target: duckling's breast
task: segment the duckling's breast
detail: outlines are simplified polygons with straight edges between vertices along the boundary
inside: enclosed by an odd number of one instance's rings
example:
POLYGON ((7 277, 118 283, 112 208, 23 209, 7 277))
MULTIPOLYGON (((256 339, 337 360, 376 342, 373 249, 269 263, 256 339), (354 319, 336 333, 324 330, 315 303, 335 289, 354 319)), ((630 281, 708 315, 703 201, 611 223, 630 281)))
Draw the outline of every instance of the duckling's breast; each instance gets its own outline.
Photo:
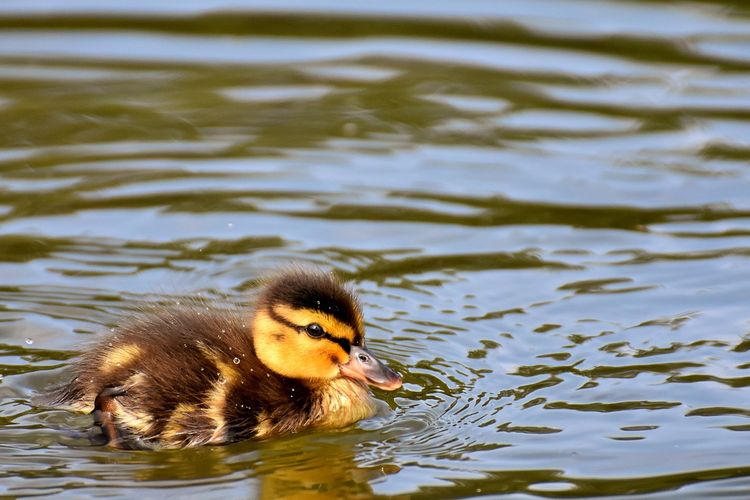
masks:
POLYGON ((377 411, 376 401, 365 384, 348 378, 341 377, 333 380, 317 391, 319 414, 314 424, 317 428, 337 428, 350 425, 357 421, 374 416, 377 411))

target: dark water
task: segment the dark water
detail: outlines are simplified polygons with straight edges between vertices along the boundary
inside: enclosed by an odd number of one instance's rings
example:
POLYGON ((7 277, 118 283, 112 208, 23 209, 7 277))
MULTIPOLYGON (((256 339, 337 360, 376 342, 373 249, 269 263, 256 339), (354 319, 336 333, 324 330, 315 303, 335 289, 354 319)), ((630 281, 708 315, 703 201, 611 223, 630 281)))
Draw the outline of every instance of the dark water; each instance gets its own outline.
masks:
POLYGON ((745 2, 558 1, 354 3, 329 0, 264 2, 130 2, 7 0, 0 4, 0 409, 0 494, 262 497, 398 495, 408 497, 647 495, 673 498, 750 496, 750 10, 745 2), (221 303, 245 301, 257 276, 293 260, 338 269, 361 292, 373 349, 406 376, 404 389, 380 396, 395 412, 340 432, 312 433, 266 442, 168 452, 124 452, 94 446, 71 433, 90 424, 88 416, 33 408, 32 393, 61 378, 80 344, 103 333, 142 301, 172 302, 197 293, 221 303))

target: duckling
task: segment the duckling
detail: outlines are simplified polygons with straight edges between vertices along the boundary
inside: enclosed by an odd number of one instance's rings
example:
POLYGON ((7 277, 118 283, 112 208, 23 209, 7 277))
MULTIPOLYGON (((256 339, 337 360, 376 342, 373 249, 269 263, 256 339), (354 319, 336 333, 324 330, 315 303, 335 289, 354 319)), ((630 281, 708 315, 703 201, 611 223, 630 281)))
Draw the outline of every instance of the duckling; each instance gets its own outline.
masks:
POLYGON ((76 377, 56 394, 56 403, 92 413, 109 445, 118 448, 173 448, 226 443, 248 439, 262 439, 307 429, 329 429, 343 427, 376 414, 376 402, 367 385, 390 391, 400 388, 403 379, 366 349, 363 316, 356 296, 330 273, 306 270, 290 270, 269 281, 261 292, 248 322, 239 311, 211 310, 199 302, 177 309, 168 309, 136 317, 90 347, 72 366, 76 377))

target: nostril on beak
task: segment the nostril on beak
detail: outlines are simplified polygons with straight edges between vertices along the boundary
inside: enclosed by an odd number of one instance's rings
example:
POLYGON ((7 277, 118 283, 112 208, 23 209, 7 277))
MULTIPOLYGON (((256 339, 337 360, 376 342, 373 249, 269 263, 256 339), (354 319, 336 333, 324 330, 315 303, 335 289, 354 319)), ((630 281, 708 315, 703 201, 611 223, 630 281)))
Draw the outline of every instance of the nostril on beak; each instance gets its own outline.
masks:
POLYGON ((361 363, 368 363, 369 361, 369 357, 363 354, 359 354, 358 358, 361 363))

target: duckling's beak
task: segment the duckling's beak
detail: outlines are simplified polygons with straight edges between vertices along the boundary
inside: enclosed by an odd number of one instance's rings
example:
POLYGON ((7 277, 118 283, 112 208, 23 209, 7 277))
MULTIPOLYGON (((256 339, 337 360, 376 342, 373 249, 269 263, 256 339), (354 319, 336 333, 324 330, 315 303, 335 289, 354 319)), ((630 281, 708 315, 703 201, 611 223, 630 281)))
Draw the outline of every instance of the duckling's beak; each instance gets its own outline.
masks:
POLYGON ((340 365, 340 371, 343 376, 357 380, 363 381, 378 388, 390 391, 398 389, 402 384, 402 377, 380 361, 370 352, 365 348, 352 346, 350 350, 350 360, 346 364, 340 365))

